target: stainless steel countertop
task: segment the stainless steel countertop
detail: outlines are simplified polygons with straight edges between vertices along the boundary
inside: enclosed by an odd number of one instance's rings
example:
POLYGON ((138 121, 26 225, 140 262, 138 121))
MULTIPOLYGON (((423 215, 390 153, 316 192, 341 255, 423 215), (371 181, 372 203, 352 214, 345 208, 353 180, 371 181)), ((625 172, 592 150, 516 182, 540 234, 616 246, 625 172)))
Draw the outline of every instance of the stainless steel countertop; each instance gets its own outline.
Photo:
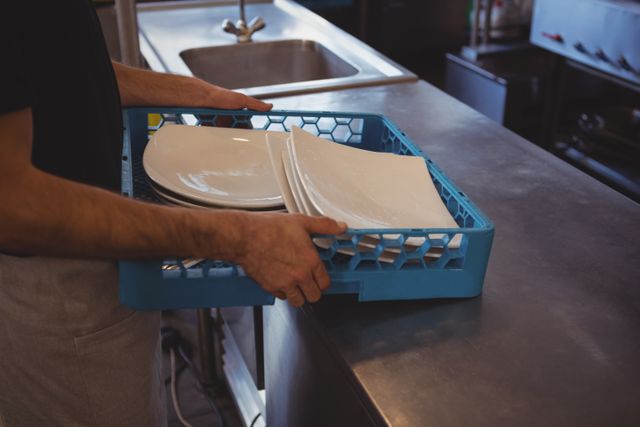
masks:
POLYGON ((319 326, 390 426, 456 425, 465 426, 640 425, 640 206, 426 83, 418 82, 274 99, 275 108, 372 112, 385 114, 397 123, 495 223, 496 233, 482 297, 466 300, 360 303, 349 297, 325 297, 320 303, 304 308, 309 319, 319 326))

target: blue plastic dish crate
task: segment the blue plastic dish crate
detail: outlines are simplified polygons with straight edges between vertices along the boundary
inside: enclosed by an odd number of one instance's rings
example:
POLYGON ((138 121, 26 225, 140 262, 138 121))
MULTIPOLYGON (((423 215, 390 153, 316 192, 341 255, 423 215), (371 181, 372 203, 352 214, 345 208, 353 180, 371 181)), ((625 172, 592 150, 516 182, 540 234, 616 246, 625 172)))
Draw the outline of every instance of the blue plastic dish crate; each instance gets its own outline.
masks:
MULTIPOLYGON (((332 281, 328 294, 357 294, 360 301, 471 297, 481 293, 494 233, 493 225, 467 197, 388 119, 381 115, 352 113, 285 111, 258 112, 163 108, 132 108, 124 111, 122 194, 151 202, 160 202, 151 189, 142 165, 142 154, 151 134, 165 123, 226 126, 285 131, 297 126, 335 142, 369 150, 424 157, 434 183, 448 209, 460 227, 456 229, 403 229, 373 230, 349 229, 346 237, 323 236, 331 240, 328 249, 317 248, 332 281), (421 238, 421 245, 403 245, 408 237, 421 238), (378 243, 370 244, 372 234, 380 239, 378 243), (458 233, 457 245, 448 246, 458 233), (363 240, 369 244, 359 245, 363 240)), ((145 310, 262 305, 273 305, 274 297, 263 290, 237 266, 219 261, 208 261, 191 267, 185 266, 180 258, 151 261, 123 261, 119 262, 121 302, 134 309, 145 310)))

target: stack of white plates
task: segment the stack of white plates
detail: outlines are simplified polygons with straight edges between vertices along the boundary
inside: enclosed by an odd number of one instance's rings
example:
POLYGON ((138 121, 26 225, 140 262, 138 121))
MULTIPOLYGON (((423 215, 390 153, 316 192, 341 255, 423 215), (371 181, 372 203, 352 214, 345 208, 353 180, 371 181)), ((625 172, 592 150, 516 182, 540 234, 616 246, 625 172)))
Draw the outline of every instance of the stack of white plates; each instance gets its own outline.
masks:
MULTIPOLYGON (((165 125, 153 135, 144 152, 143 165, 152 183, 151 188, 167 203, 198 208, 228 208, 265 211, 283 210, 315 216, 328 216, 348 224, 350 228, 366 229, 431 228, 458 228, 435 188, 423 158, 367 151, 331 142, 294 127, 291 133, 270 131, 172 125, 165 125)), ((379 243, 379 235, 371 234, 360 240, 359 250, 374 249, 379 243)), ((425 238, 413 237, 405 240, 405 249, 412 251, 425 242, 425 238)), ((387 248, 379 259, 391 263, 402 248, 387 248)), ((430 248, 427 257, 440 257, 442 246, 430 248)), ((459 247, 461 238, 457 234, 447 245, 451 248, 459 247)), ((315 238, 316 244, 326 247, 330 242, 315 238)), ((353 255, 353 250, 341 249, 342 253, 353 255)), ((434 234, 430 238, 442 238, 443 234, 434 234)), ((384 237, 392 240, 397 234, 384 237)))
MULTIPOLYGON (((352 228, 377 229, 412 228, 458 228, 457 224, 442 201, 435 187, 423 158, 367 151, 331 142, 294 127, 291 134, 273 133, 266 134, 273 170, 287 210, 312 215, 325 215, 346 223, 352 228)), ((360 246, 372 248, 378 243, 378 236, 372 235, 362 239, 360 246)), ((379 258, 383 261, 393 261, 400 248, 390 248, 379 258)), ((424 243, 425 238, 409 238, 405 245, 414 248, 424 243)), ((449 244, 450 248, 459 247, 461 238, 458 234, 449 244)), ((438 257, 442 249, 434 248, 426 254, 430 257, 438 257)), ((316 238, 316 243, 321 246, 326 243, 316 238)), ((432 235, 434 239, 443 235, 432 235)))
POLYGON ((279 133, 266 131, 178 125, 165 125, 155 132, 146 147, 143 157, 143 166, 152 183, 152 188, 161 199, 171 204, 202 208, 225 208, 274 211, 283 210, 283 203, 279 186, 273 173, 266 144, 266 135, 279 133))

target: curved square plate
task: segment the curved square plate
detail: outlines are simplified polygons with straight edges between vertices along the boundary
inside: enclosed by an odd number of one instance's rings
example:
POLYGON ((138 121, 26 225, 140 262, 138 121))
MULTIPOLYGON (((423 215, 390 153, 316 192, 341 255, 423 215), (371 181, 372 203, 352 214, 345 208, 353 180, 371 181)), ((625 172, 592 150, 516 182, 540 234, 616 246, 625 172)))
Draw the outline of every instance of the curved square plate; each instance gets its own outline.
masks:
POLYGON ((150 179, 160 186, 186 199, 195 202, 235 208, 270 208, 279 206, 283 203, 279 188, 270 163, 265 137, 271 131, 177 125, 165 125, 155 132, 146 147, 143 157, 143 166, 150 179))

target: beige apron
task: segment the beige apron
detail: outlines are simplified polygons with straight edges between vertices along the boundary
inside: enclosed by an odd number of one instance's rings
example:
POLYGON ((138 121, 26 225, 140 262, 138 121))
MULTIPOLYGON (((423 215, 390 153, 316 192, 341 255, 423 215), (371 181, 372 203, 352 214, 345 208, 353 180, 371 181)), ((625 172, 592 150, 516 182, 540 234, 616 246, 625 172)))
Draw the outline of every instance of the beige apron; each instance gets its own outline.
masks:
POLYGON ((118 303, 117 268, 115 262, 39 257, 16 257, 0 254, 0 426, 153 426, 166 425, 164 387, 161 375, 161 357, 159 349, 160 314, 156 312, 134 312, 118 303))

